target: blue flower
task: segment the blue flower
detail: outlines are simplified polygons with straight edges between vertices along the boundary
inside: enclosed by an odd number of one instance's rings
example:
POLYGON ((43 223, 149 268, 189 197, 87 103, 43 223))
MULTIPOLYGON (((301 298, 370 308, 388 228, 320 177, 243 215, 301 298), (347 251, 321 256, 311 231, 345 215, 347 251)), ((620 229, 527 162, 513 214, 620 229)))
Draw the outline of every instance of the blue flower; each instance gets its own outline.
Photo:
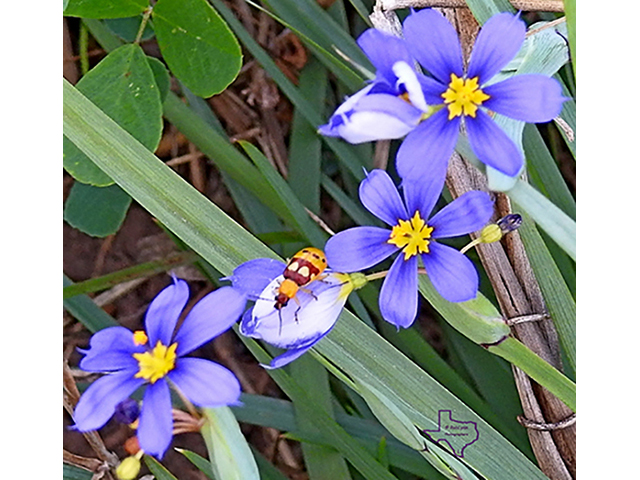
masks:
POLYGON ((322 279, 315 280, 299 290, 295 297, 279 310, 275 308, 276 296, 280 285, 284 279, 285 263, 271 259, 261 258, 246 262, 237 267, 229 279, 234 287, 256 303, 244 313, 240 326, 240 331, 243 335, 261 340, 288 351, 273 359, 265 368, 272 369, 284 366, 303 355, 329 333, 335 324, 354 285, 349 275, 325 270, 322 279))
POLYGON ((112 417, 118 404, 125 400, 139 388, 145 387, 137 434, 143 452, 162 458, 171 441, 173 424, 169 384, 173 385, 193 404, 203 407, 213 407, 236 404, 240 394, 240 385, 234 374, 224 367, 208 360, 185 356, 231 327, 241 315, 246 303, 245 297, 230 287, 223 287, 205 296, 190 310, 179 329, 174 333, 178 319, 189 298, 189 289, 186 281, 174 278, 174 282, 159 293, 150 304, 145 317, 145 331, 134 332, 119 326, 107 328, 94 334, 90 341, 90 349, 80 351, 85 355, 78 366, 85 371, 107 374, 90 385, 79 401, 74 412, 75 428, 81 432, 99 429, 112 417))
POLYGON ((457 250, 438 242, 439 239, 464 235, 482 228, 489 220, 493 212, 493 202, 486 192, 472 191, 465 193, 430 218, 431 212, 442 191, 445 171, 441 169, 418 182, 403 180, 404 203, 389 175, 384 170, 372 170, 358 188, 361 201, 369 211, 388 225, 391 229, 368 226, 356 227, 340 232, 328 240, 325 250, 329 266, 344 272, 354 272, 367 269, 381 262, 395 253, 399 252, 384 281, 380 292, 379 305, 383 318, 394 325, 406 328, 416 319, 418 303, 418 258, 422 259, 426 272, 437 291, 448 301, 461 302, 473 299, 477 293, 479 281, 477 272, 472 262, 457 250))
POLYGON ((349 98, 335 111, 327 124, 319 127, 319 133, 326 136, 341 137, 347 141, 354 144, 383 139, 394 139, 403 137, 417 126, 424 117, 431 109, 426 103, 420 86, 419 75, 414 68, 415 60, 411 57, 403 40, 374 29, 369 29, 358 38, 357 42, 376 68, 376 78, 372 83, 349 98))
POLYGON ((408 50, 431 75, 420 80, 426 102, 440 109, 419 125, 402 143, 397 156, 397 169, 402 178, 419 178, 436 163, 447 162, 454 149, 463 117, 472 150, 480 161, 509 176, 517 176, 523 165, 523 156, 517 146, 491 118, 492 111, 517 120, 532 123, 547 122, 559 115, 564 100, 559 82, 540 74, 519 75, 491 84, 491 80, 519 51, 525 39, 526 27, 520 17, 507 13, 496 14, 487 21, 478 34, 469 62, 468 69, 464 71, 460 44, 454 27, 438 11, 426 9, 410 15, 404 20, 403 31, 408 50))

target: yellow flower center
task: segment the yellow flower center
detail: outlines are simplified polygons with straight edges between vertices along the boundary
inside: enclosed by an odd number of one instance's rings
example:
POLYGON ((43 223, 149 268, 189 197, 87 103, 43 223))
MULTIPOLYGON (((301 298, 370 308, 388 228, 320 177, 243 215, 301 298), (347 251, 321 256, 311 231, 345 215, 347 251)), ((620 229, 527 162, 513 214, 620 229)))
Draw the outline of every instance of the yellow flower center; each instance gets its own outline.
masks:
POLYGON ((451 81, 448 89, 441 95, 444 99, 444 103, 448 105, 449 115, 448 119, 450 120, 457 116, 464 114, 475 118, 476 112, 479 106, 490 97, 481 90, 478 85, 478 77, 466 80, 458 77, 454 74, 451 74, 451 81))
POLYGON ((143 378, 153 384, 158 380, 162 378, 175 367, 176 353, 177 343, 174 343, 168 347, 158 341, 154 349, 150 351, 142 353, 134 353, 133 356, 139 363, 139 372, 134 376, 137 378, 143 378))
POLYGON ((417 210, 411 220, 399 220, 399 224, 393 227, 390 236, 387 242, 400 248, 404 253, 404 259, 407 260, 412 256, 422 253, 429 253, 428 247, 433 227, 429 227, 421 217, 417 210))

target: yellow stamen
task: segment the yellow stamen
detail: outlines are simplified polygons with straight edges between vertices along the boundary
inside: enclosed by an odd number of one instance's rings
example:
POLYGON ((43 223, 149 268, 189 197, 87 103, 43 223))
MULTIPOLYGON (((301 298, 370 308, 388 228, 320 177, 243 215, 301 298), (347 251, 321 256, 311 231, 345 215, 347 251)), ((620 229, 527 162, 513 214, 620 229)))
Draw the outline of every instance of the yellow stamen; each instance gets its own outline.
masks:
POLYGON ((137 378, 143 378, 153 384, 158 380, 162 378, 175 367, 177 342, 167 347, 158 341, 153 351, 141 353, 134 353, 133 356, 139 363, 139 372, 134 376, 137 378))
POLYGON ((136 346, 144 345, 148 342, 148 338, 145 332, 141 330, 140 330, 133 332, 133 341, 136 346))
POLYGON ((433 228, 428 226, 422 218, 417 210, 411 220, 399 220, 398 225, 394 226, 387 242, 401 248, 404 253, 404 259, 407 260, 412 256, 422 253, 429 253, 429 242, 433 228))
POLYGON ((449 113, 448 119, 450 120, 457 116, 463 115, 475 118, 478 107, 485 101, 491 97, 481 90, 478 85, 478 77, 466 80, 458 77, 454 74, 451 74, 451 81, 448 88, 441 96, 445 99, 444 103, 448 105, 449 113))

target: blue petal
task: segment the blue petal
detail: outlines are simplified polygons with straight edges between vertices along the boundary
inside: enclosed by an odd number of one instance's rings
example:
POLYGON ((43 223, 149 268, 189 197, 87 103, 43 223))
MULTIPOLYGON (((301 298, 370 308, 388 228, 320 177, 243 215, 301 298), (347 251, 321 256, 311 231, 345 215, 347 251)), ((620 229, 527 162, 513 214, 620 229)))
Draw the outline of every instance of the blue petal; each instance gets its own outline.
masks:
POLYGON ((408 219, 407 212, 396 187, 392 179, 384 170, 379 169, 375 169, 368 173, 366 178, 362 181, 359 187, 359 196, 362 203, 371 213, 391 226, 395 226, 399 219, 408 219))
POLYGON ((488 81, 513 59, 521 47, 525 39, 526 27, 524 23, 520 18, 509 13, 501 13, 493 16, 483 25, 476 39, 469 62, 468 73, 468 78, 479 77, 479 84, 482 85, 488 81))
POLYGON ((185 355, 229 329, 240 317, 246 304, 246 297, 232 287, 221 287, 202 298, 189 312, 174 339, 178 346, 175 353, 179 356, 185 355))
POLYGON ((436 290, 444 299, 453 302, 459 302, 471 300, 477 295, 479 281, 477 272, 471 260, 457 250, 433 241, 429 246, 430 250, 429 254, 422 254, 423 263, 428 276, 436 290))
POLYGON ((398 172, 403 179, 412 179, 418 181, 429 175, 439 174, 446 167, 455 147, 459 132, 460 116, 448 121, 448 109, 442 109, 424 121, 405 138, 400 147, 396 159, 396 167, 398 172))
POLYGON ((387 243, 391 232, 385 229, 377 227, 355 227, 338 233, 329 239, 325 245, 325 252, 329 266, 339 272, 355 272, 364 270, 381 262, 398 250, 397 246, 387 243))
POLYGON ((194 405, 202 407, 215 407, 238 404, 241 390, 239 381, 231 371, 219 364, 200 358, 180 358, 176 363, 176 367, 168 374, 169 378, 178 388, 194 405))
POLYGON ((548 122, 560 114, 563 103, 566 99, 562 94, 561 86, 556 80, 543 75, 531 74, 529 75, 518 75, 492 85, 482 90, 491 97, 482 104, 488 109, 512 118, 532 123, 548 122))
POLYGON ((442 94, 447 90, 448 86, 439 82, 433 78, 418 73, 417 77, 427 104, 432 105, 439 105, 443 104, 443 99, 442 94))
POLYGON ((327 334, 324 334, 308 345, 300 348, 295 348, 288 351, 272 359, 269 365, 261 364, 264 368, 268 370, 280 368, 292 362, 301 356, 308 351, 322 339, 327 334))
MULTIPOLYGON (((370 93, 359 100, 353 107, 353 112, 369 112, 379 114, 384 114, 414 128, 418 124, 422 114, 422 111, 399 97, 382 93, 370 93)), ((352 115, 350 120, 353 124, 356 120, 353 119, 354 115, 352 115)))
POLYGON ((386 321, 398 327, 407 328, 415 321, 417 315, 418 303, 418 297, 417 282, 418 256, 413 256, 405 261, 402 252, 393 263, 387 276, 384 281, 380 292, 379 303, 381 314, 386 321))
POLYGON ((483 111, 479 109, 476 113, 476 117, 472 118, 468 116, 465 119, 469 141, 472 149, 480 161, 509 176, 514 176, 518 174, 523 165, 524 160, 522 154, 515 144, 497 124, 483 111))
POLYGON ((286 266, 284 263, 278 260, 266 258, 258 258, 243 263, 234 269, 232 276, 223 278, 220 280, 230 280, 234 289, 239 291, 251 299, 255 299, 274 278, 282 274, 286 266))
POLYGON ((436 165, 429 175, 426 175, 417 179, 403 179, 402 186, 406 205, 409 213, 409 217, 413 217, 416 211, 420 212, 420 216, 426 221, 440 196, 443 189, 446 175, 447 163, 443 163, 440 165, 436 165))
POLYGON ((144 395, 137 434, 141 449, 146 453, 161 459, 171 442, 173 427, 172 409, 170 393, 167 382, 162 379, 153 384, 149 384, 144 395))
POLYGON ((252 316, 253 306, 252 308, 247 309, 242 316, 239 328, 240 333, 245 336, 251 337, 255 337, 256 329, 258 323, 256 319, 252 316))
POLYGON ((145 346, 136 346, 133 341, 133 333, 125 327, 117 326, 103 329, 97 332, 90 338, 90 350, 80 350, 85 356, 80 362, 79 367, 86 371, 103 373, 116 371, 129 368, 137 368, 138 362, 133 358, 133 354, 145 351, 145 346))
POLYGON ((443 15, 433 9, 425 9, 408 16, 404 22, 404 35, 409 51, 427 71, 443 84, 448 85, 450 81, 450 77, 453 72, 460 78, 463 74, 463 66, 461 49, 457 33, 453 27, 443 15))
POLYGON ((366 89, 361 91, 351 97, 334 112, 328 124, 319 127, 318 132, 323 135, 333 137, 340 137, 350 143, 355 144, 377 140, 401 138, 417 126, 422 115, 422 111, 396 96, 383 93, 369 93, 375 85, 373 85, 366 89))
POLYGON ((77 404, 73 415, 75 422, 74 428, 82 432, 99 429, 111 418, 114 413, 116 405, 127 398, 144 383, 144 379, 134 378, 136 370, 127 370, 104 376, 92 383, 84 393, 77 404))
POLYGON ((395 63, 399 61, 403 61, 409 64, 413 64, 413 60, 407 49, 404 40, 402 39, 372 28, 367 30, 358 38, 357 43, 367 56, 377 70, 377 77, 382 78, 390 85, 395 85, 396 77, 392 68, 395 63))
POLYGON ((187 302, 189 297, 189 288, 187 282, 180 279, 174 278, 172 283, 160 292, 152 301, 146 313, 145 320, 145 327, 149 340, 149 344, 153 348, 159 340, 165 345, 169 345, 172 336, 179 317, 187 302))
POLYGON ((480 191, 469 191, 460 196, 437 213, 428 223, 434 230, 432 234, 432 238, 440 238, 453 237, 467 234, 478 230, 482 228, 486 225, 493 214, 493 202, 488 193, 480 191))

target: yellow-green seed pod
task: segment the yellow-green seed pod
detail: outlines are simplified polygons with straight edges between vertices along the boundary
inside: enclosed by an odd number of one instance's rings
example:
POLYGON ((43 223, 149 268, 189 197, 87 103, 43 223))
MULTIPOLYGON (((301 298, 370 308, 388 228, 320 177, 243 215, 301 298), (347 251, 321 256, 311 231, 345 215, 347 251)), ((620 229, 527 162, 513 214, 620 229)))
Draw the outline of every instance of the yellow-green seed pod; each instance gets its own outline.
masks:
POLYGON ((140 471, 141 465, 140 459, 136 456, 129 456, 120 463, 116 469, 116 474, 119 480, 134 480, 137 476, 140 471))
POLYGON ((481 243, 491 243, 499 241, 503 237, 503 232, 497 224, 489 224, 483 228, 480 235, 481 243))

